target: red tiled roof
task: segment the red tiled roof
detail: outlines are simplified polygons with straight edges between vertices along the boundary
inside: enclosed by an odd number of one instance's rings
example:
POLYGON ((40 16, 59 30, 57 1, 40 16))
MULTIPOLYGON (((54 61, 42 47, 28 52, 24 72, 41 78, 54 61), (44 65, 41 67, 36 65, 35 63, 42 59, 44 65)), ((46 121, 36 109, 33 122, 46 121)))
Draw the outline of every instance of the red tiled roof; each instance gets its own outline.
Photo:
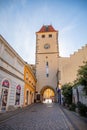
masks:
POLYGON ((56 32, 58 31, 54 29, 52 25, 43 25, 42 28, 36 33, 48 32, 56 32))

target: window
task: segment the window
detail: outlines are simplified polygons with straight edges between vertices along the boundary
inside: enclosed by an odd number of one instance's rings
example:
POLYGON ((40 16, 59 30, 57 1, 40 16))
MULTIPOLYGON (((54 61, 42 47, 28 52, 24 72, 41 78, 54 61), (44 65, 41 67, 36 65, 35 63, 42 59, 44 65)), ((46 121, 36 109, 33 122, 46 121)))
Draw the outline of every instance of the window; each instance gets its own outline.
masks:
POLYGON ((16 87, 16 98, 15 105, 20 105, 20 100, 21 90, 21 86, 19 85, 17 86, 16 87))
POLYGON ((26 80, 28 80, 28 71, 26 74, 26 80))
POLYGON ((49 38, 53 37, 52 36, 52 34, 49 34, 49 38))
POLYGON ((42 35, 42 38, 45 38, 45 35, 42 35))
POLYGON ((48 67, 48 62, 46 62, 46 66, 48 67))
POLYGON ((48 62, 46 62, 46 77, 49 77, 49 69, 48 62))
POLYGON ((2 108, 4 106, 5 108, 7 104, 8 94, 8 89, 7 89, 3 87, 2 90, 1 94, 2 98, 1 97, 2 104, 2 108))
POLYGON ((8 80, 4 80, 2 83, 2 87, 1 96, 2 97, 1 100, 2 106, 2 110, 4 108, 5 111, 8 99, 8 95, 9 87, 10 85, 8 80))
POLYGON ((61 80, 61 71, 59 71, 58 75, 58 79, 61 80))
POLYGON ((49 74, 47 72, 46 77, 49 77, 49 74))

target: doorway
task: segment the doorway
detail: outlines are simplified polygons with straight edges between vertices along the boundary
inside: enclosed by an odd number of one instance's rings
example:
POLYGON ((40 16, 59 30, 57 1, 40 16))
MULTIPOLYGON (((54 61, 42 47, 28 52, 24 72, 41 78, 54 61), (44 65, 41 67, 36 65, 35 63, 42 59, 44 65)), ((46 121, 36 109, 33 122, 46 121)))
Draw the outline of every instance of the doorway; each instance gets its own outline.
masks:
POLYGON ((26 105, 30 104, 29 103, 29 91, 26 91, 26 105))

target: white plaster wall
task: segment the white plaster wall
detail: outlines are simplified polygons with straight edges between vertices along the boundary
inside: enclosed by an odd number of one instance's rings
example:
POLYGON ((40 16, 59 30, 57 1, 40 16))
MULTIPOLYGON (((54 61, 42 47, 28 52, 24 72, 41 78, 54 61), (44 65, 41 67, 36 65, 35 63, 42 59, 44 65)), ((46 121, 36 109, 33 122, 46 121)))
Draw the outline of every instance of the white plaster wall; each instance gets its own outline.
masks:
POLYGON ((24 98, 24 82, 20 80, 19 79, 12 76, 7 73, 6 73, 1 70, 0 71, 0 91, 1 93, 2 85, 1 84, 4 79, 7 79, 10 83, 9 91, 8 96, 8 98, 7 107, 11 105, 12 107, 12 105, 15 106, 16 92, 16 86, 20 84, 21 88, 21 92, 20 101, 20 106, 23 106, 24 98))
POLYGON ((20 102, 20 106, 22 106, 24 101, 23 102, 24 98, 24 67, 25 63, 22 59, 10 45, 6 42, 4 38, 0 35, 0 94, 1 92, 2 86, 1 84, 3 79, 5 79, 9 80, 10 84, 8 96, 7 108, 10 104, 11 105, 15 106, 16 90, 16 86, 19 85, 21 86, 21 91, 20 102))
MULTIPOLYGON (((79 85, 78 88, 79 97, 79 101, 87 106, 87 94, 86 96, 83 90, 83 88, 84 86, 79 85)), ((75 98, 75 102, 77 105, 77 97, 76 88, 73 88, 73 97, 75 98)))
MULTIPOLYGON (((14 68, 21 73, 24 73, 24 63, 23 59, 19 56, 11 46, 0 36, 0 57, 6 62, 14 68)), ((3 61, 3 65, 5 69, 7 67, 3 61)), ((13 68, 9 68, 7 69, 11 69, 13 68)), ((15 70, 10 70, 13 71, 15 70)), ((10 67, 9 65, 8 67, 10 67)))

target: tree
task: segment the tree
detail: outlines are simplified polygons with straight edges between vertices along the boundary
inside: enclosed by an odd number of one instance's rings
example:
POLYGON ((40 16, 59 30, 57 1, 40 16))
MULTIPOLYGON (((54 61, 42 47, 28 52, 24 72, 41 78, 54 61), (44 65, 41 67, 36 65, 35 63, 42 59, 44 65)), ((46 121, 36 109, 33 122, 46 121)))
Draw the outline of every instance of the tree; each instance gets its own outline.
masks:
POLYGON ((62 88, 62 93, 64 97, 64 102, 69 105, 72 104, 72 87, 71 83, 67 83, 63 85, 62 88))
POLYGON ((78 76, 77 80, 78 84, 80 84, 84 86, 83 91, 85 91, 85 92, 87 96, 87 62, 84 62, 84 65, 79 67, 81 68, 78 70, 78 72, 77 76, 78 76))

